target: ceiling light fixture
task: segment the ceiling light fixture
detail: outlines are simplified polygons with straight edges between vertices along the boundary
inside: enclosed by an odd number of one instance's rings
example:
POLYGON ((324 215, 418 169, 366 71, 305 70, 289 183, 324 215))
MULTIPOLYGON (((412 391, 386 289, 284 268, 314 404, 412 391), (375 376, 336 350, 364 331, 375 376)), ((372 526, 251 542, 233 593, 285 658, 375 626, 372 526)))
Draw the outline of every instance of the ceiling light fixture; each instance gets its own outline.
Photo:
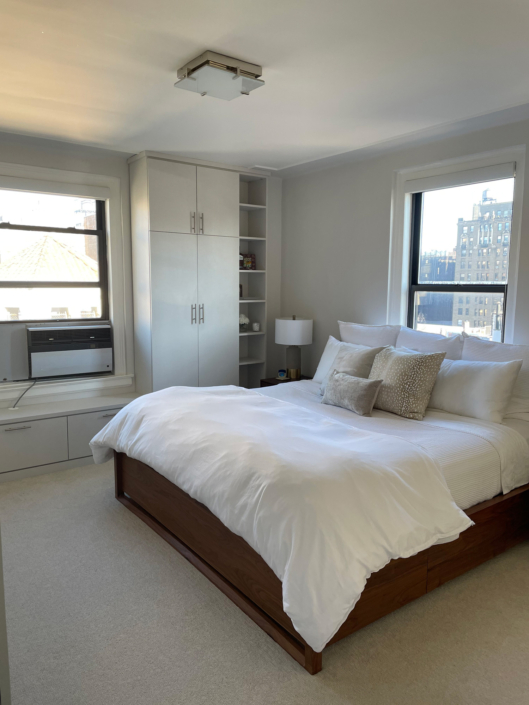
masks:
POLYGON ((248 95, 251 91, 264 85, 264 81, 259 79, 262 74, 263 67, 210 51, 206 51, 202 54, 179 69, 177 73, 178 80, 174 85, 175 87, 197 93, 203 96, 207 95, 229 101, 241 95, 248 95))

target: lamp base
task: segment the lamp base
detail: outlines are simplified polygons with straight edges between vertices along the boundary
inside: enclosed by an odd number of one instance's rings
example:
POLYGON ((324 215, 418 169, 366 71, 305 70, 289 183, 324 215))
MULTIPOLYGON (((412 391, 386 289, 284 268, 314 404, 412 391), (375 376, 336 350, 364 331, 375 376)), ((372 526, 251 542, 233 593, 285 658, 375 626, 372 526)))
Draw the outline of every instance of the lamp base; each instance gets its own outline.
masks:
POLYGON ((292 368, 287 368, 287 373, 290 380, 296 381, 301 379, 301 369, 297 368, 298 369, 292 368))

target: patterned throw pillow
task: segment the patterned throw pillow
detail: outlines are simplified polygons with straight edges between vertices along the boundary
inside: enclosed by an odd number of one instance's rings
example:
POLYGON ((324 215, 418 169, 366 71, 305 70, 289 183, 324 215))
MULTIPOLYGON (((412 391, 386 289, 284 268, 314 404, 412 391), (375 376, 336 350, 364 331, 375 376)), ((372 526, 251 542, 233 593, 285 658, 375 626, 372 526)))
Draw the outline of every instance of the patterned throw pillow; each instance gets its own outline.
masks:
POLYGON ((383 379, 374 407, 410 419, 423 420, 438 373, 446 353, 420 354, 392 347, 388 347, 376 356, 368 379, 383 379))

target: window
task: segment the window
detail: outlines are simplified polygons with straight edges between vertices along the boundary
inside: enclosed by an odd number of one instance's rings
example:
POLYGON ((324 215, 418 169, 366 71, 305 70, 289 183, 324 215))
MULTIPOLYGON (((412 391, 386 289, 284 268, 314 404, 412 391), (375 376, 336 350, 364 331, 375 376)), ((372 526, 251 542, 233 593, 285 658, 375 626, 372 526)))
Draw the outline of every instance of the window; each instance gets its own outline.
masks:
MULTIPOLYGON (((467 249, 465 233, 471 228, 469 221, 475 221, 480 233, 488 233, 492 207, 497 214, 512 212, 514 178, 503 178, 498 180, 422 191, 412 194, 411 250, 410 282, 408 304, 408 325, 418 330, 449 333, 465 328, 466 332, 497 340, 503 340, 504 314, 507 291, 507 272, 503 272, 501 283, 497 274, 493 277, 487 270, 500 268, 500 260, 481 259, 476 266, 482 272, 473 278, 464 274, 467 249), (463 298, 465 294, 486 294, 492 301, 487 309, 480 309, 475 320, 461 322, 463 298), (437 266, 433 277, 431 269, 423 271, 426 258, 432 258, 434 254, 443 266, 437 266)), ((498 242, 503 244, 503 268, 508 270, 508 236, 499 234, 498 242)), ((499 256, 498 248, 478 249, 478 256, 499 256)), ((492 245, 492 239, 485 235, 482 239, 482 245, 492 245)), ((509 230, 510 223, 505 223, 505 231, 509 230)), ((503 224, 498 222, 498 230, 502 230, 503 224)), ((484 297, 480 295, 479 303, 483 304, 484 297)), ((494 225, 490 221, 490 233, 494 225)), ((467 316, 470 310, 464 309, 467 316)))
POLYGON ((93 199, 8 190, 0 190, 0 321, 41 321, 108 317, 108 285, 104 202, 93 199))

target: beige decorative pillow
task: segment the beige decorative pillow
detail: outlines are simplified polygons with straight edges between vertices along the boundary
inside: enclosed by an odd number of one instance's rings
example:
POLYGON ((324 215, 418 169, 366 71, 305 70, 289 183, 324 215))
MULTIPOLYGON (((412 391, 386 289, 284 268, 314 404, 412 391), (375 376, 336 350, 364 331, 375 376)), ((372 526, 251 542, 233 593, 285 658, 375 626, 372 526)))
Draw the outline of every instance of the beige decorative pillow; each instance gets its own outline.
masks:
POLYGON ((320 393, 324 394, 326 387, 331 376, 335 370, 346 373, 351 376, 368 379, 376 355, 384 349, 384 346, 372 348, 363 346, 345 346, 337 353, 336 357, 324 379, 320 388, 320 393))
POLYGON ((446 354, 445 352, 428 354, 416 353, 392 347, 388 347, 378 354, 375 359, 368 379, 379 379, 383 380, 375 405, 379 409, 390 412, 409 419, 422 420, 424 416, 440 368, 446 354))
POLYGON ((326 387, 322 402, 326 404, 332 405, 347 409, 359 415, 366 416, 370 416, 378 393, 382 384, 382 380, 370 380, 356 377, 334 370, 326 387))

